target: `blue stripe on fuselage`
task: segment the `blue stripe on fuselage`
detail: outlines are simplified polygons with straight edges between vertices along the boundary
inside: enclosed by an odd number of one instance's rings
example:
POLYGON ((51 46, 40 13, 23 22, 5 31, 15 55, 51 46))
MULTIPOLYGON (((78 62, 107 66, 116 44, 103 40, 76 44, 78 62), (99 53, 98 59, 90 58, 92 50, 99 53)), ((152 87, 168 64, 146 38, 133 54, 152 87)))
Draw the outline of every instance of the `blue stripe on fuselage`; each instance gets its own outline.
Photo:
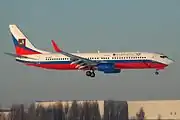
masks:
MULTIPOLYGON (((37 64, 37 63, 40 64, 69 64, 72 62, 70 61, 25 61, 17 59, 16 60, 16 61, 26 63, 30 63, 34 64, 32 63, 37 64)), ((147 63, 151 63, 149 62, 154 63, 158 63, 158 62, 150 60, 105 60, 109 63, 137 63, 135 62, 139 63, 142 62, 147 63)))

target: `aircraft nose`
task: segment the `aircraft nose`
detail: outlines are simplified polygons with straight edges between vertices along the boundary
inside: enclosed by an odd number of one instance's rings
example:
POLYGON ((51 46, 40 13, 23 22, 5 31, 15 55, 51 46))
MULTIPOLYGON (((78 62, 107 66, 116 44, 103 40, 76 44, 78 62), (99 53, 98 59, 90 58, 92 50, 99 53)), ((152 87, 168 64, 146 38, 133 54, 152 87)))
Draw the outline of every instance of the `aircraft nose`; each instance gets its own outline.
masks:
POLYGON ((169 59, 168 60, 168 64, 171 64, 175 62, 175 60, 169 59))

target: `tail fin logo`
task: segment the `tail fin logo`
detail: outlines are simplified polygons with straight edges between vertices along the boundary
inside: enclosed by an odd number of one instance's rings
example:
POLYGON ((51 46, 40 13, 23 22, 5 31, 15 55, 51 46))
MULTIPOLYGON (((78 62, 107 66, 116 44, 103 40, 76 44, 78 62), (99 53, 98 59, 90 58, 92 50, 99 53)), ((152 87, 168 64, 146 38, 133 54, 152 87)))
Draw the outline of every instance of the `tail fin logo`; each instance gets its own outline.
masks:
POLYGON ((25 39, 19 39, 18 42, 19 46, 24 47, 25 45, 25 39))

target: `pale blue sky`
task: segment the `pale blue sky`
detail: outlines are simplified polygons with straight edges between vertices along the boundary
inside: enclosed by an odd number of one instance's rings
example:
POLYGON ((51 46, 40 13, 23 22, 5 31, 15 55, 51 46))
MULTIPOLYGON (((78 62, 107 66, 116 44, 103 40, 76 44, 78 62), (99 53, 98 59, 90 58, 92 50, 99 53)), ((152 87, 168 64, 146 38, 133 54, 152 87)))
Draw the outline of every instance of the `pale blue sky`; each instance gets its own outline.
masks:
POLYGON ((0 6, 0 13, 1 17, 0 28, 1 35, 0 38, 1 42, 0 47, 1 51, 0 74, 1 78, 0 83, 0 104, 9 105, 12 103, 26 103, 34 100, 65 99, 101 99, 136 100, 159 99, 180 99, 179 90, 180 92, 180 77, 179 73, 180 63, 180 54, 179 50, 180 42, 180 1, 176 0, 160 0, 156 1, 151 0, 147 1, 141 0, 90 0, 88 1, 82 0, 16 0, 2 0, 0 6), (176 62, 160 73, 160 76, 155 76, 152 70, 125 71, 120 74, 112 75, 105 75, 102 73, 97 73, 95 80, 92 80, 85 76, 85 73, 78 71, 51 71, 35 68, 30 68, 15 62, 12 58, 3 54, 3 52, 14 52, 14 48, 11 37, 9 34, 8 27, 9 24, 18 24, 36 47, 53 51, 50 43, 51 39, 56 40, 59 45, 65 50, 69 52, 75 52, 78 50, 81 52, 96 52, 98 49, 103 52, 118 51, 137 51, 162 52, 167 55, 176 60, 176 62))

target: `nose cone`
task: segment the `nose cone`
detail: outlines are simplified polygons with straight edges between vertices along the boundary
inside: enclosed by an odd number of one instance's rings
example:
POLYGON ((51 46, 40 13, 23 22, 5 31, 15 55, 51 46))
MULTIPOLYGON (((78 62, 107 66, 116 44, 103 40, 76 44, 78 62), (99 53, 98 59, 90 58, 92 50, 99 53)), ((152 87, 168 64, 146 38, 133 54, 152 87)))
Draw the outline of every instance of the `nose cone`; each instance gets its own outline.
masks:
POLYGON ((175 61, 171 59, 168 59, 167 62, 168 65, 174 63, 175 61))

